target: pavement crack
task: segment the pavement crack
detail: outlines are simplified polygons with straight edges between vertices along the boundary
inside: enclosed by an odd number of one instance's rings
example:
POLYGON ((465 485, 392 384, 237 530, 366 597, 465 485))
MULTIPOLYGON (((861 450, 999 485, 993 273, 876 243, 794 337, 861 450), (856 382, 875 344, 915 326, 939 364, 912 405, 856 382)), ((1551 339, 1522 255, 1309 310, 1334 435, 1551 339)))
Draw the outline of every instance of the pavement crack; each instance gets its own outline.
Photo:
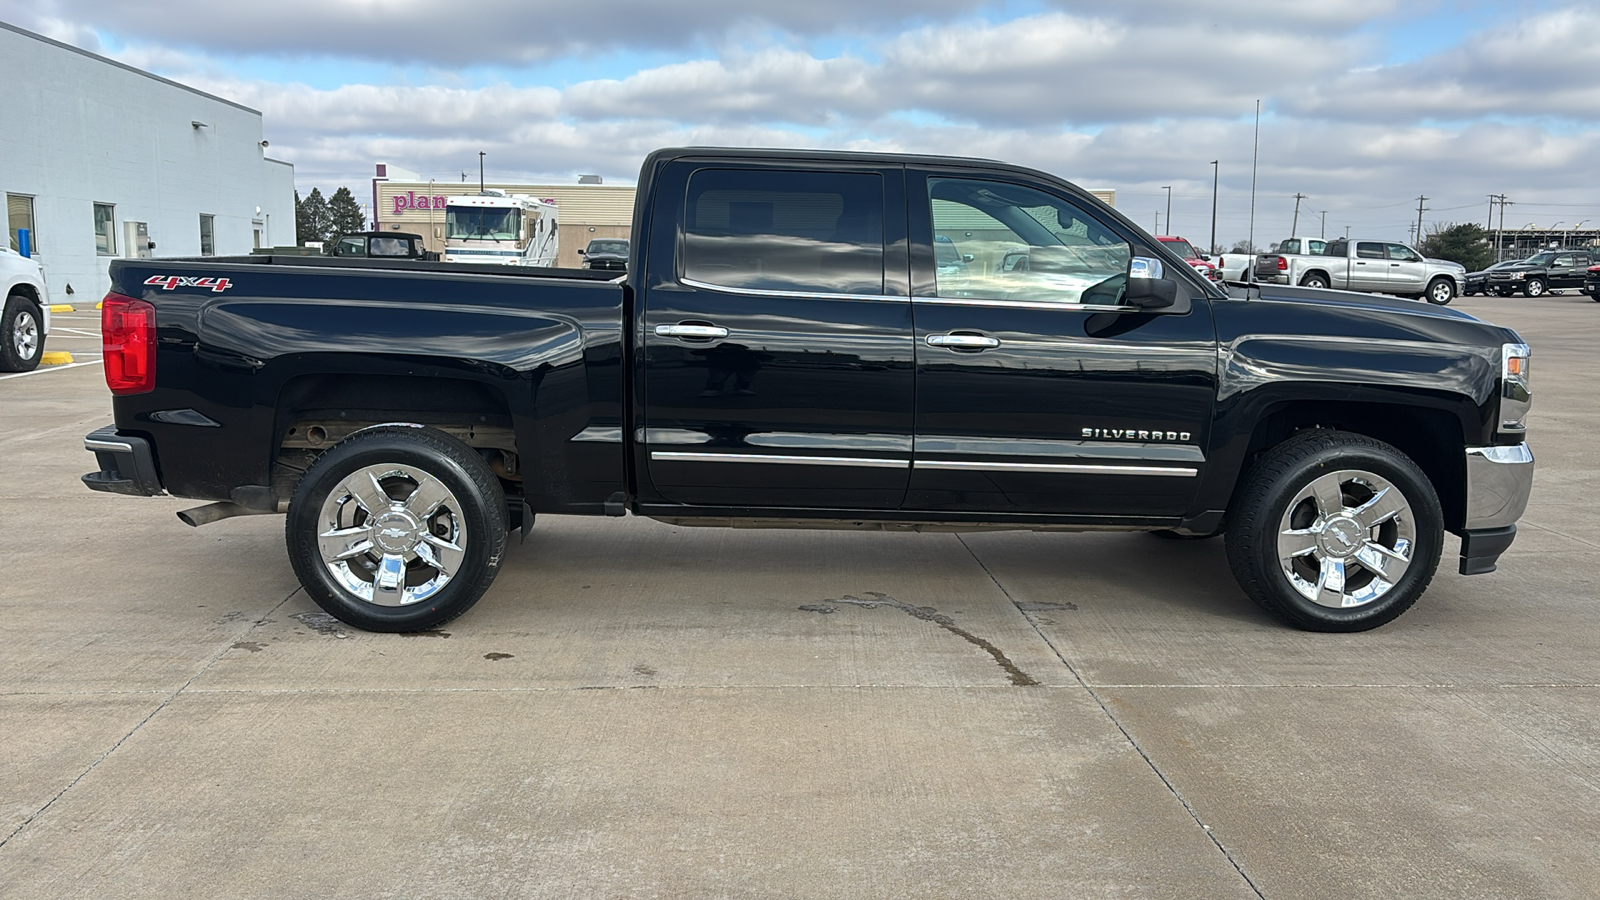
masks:
MULTIPOLYGON (((1006 674, 1011 684, 1019 687, 1036 686, 1040 683, 1018 667, 993 643, 962 628, 949 616, 938 613, 935 608, 914 606, 895 599, 883 593, 868 591, 865 599, 847 595, 841 598, 828 600, 829 604, 844 604, 870 609, 882 606, 897 609, 917 619, 934 624, 987 652, 1006 674)), ((819 604, 800 607, 804 610, 828 613, 833 611, 819 604)))
POLYGON ((155 708, 59 791, 35 811, 29 815, 0 840, 0 850, 81 782, 91 773, 200 678, 226 653, 239 647, 242 639, 284 605, 303 588, 297 586, 265 615, 249 624, 242 634, 238 635, 241 641, 225 643, 186 681, 162 700, 155 708))
POLYGON ((1120 720, 1107 703, 1087 681, 1061 650, 1042 629, 1033 614, 1032 604, 1019 603, 1010 593, 961 535, 957 534, 956 538, 1000 591, 1023 615, 1033 629, 1062 663, 1080 686, 1096 704, 1106 717, 1185 811, 1256 896, 1264 900, 1266 896, 1245 870, 1242 864, 1219 838, 1174 783, 1120 720))

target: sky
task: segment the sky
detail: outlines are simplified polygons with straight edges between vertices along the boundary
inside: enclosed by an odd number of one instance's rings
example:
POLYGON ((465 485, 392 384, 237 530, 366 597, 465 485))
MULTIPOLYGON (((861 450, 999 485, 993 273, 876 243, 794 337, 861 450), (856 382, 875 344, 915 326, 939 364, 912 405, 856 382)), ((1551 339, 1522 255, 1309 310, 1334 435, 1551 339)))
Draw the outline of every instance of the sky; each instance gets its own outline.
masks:
POLYGON ((1114 188, 1118 208, 1147 229, 1210 241, 1215 173, 1218 243, 1230 245, 1253 234, 1259 246, 1298 233, 1408 240, 1422 195, 1424 232, 1459 222, 1489 223, 1490 194, 1505 194, 1507 229, 1600 226, 1600 3, 1526 0, 1168 0, 980 2, 972 0, 684 0, 671 2, 479 0, 469 4, 391 0, 279 0, 271 4, 218 4, 211 0, 167 0, 155 6, 96 0, 0 0, 1 20, 261 110, 272 157, 292 162, 301 193, 347 185, 363 197, 378 161, 444 181, 475 180, 481 150, 489 181, 574 183, 579 174, 600 174, 608 184, 634 184, 643 156, 660 146, 707 145, 882 150, 996 158, 1044 170, 1088 188, 1114 188))

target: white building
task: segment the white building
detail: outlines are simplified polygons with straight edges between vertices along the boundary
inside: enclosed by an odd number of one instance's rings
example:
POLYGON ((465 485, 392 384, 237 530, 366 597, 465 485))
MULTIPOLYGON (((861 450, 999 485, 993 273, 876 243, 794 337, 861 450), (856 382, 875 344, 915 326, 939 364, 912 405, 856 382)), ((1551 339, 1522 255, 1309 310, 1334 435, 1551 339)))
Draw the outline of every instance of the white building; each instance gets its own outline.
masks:
POLYGON ((111 257, 241 255, 256 247, 295 243, 293 166, 266 157, 261 112, 0 22, 0 168, 0 189, 5 195, 4 221, 14 249, 26 228, 34 255, 43 263, 54 302, 98 300, 109 289, 108 262, 111 257))

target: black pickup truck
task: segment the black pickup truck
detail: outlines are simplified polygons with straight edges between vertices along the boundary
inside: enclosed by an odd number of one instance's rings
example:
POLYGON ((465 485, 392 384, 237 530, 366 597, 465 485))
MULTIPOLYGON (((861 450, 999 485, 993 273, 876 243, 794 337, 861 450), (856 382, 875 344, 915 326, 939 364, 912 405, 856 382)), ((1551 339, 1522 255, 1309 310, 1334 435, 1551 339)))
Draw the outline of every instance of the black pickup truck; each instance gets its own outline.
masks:
POLYGON ((1529 298, 1541 296, 1551 290, 1574 289, 1584 290, 1587 268, 1600 262, 1600 252, 1583 249, 1544 250, 1518 263, 1488 270, 1486 274, 1486 287, 1503 297, 1519 291, 1529 298))
POLYGON ((628 274, 360 259, 114 260, 103 314, 105 364, 116 424, 86 437, 99 469, 83 478, 93 490, 217 501, 179 514, 195 526, 231 515, 285 513, 289 558, 311 597, 345 622, 376 631, 426 630, 467 611, 496 577, 511 530, 531 528, 536 514, 641 515, 676 524, 935 530, 1134 530, 1197 538, 1226 533, 1225 553, 1246 595, 1293 626, 1357 632, 1388 622, 1413 605, 1433 578, 1448 531, 1462 536, 1461 572, 1488 573, 1511 542, 1530 489, 1528 349, 1514 332, 1457 312, 1401 300, 1290 286, 1217 287, 1112 208, 1057 177, 988 160, 849 153, 682 149, 653 153, 641 169, 628 274), (964 265, 939 265, 939 241, 950 240, 964 265), (1003 265, 1022 250, 1031 266, 1003 265))

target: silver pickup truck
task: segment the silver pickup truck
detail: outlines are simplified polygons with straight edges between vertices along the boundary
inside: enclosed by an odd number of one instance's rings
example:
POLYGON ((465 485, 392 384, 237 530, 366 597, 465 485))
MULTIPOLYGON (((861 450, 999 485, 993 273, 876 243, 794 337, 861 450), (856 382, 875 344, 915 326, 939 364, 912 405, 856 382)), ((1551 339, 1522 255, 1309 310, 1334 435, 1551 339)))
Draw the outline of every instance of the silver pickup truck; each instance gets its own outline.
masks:
POLYGON ((1427 259, 1410 247, 1400 243, 1357 239, 1336 239, 1328 242, 1321 255, 1264 254, 1256 260, 1256 279, 1261 282, 1390 294, 1422 299, 1438 305, 1447 304, 1464 290, 1465 268, 1449 261, 1427 259))

